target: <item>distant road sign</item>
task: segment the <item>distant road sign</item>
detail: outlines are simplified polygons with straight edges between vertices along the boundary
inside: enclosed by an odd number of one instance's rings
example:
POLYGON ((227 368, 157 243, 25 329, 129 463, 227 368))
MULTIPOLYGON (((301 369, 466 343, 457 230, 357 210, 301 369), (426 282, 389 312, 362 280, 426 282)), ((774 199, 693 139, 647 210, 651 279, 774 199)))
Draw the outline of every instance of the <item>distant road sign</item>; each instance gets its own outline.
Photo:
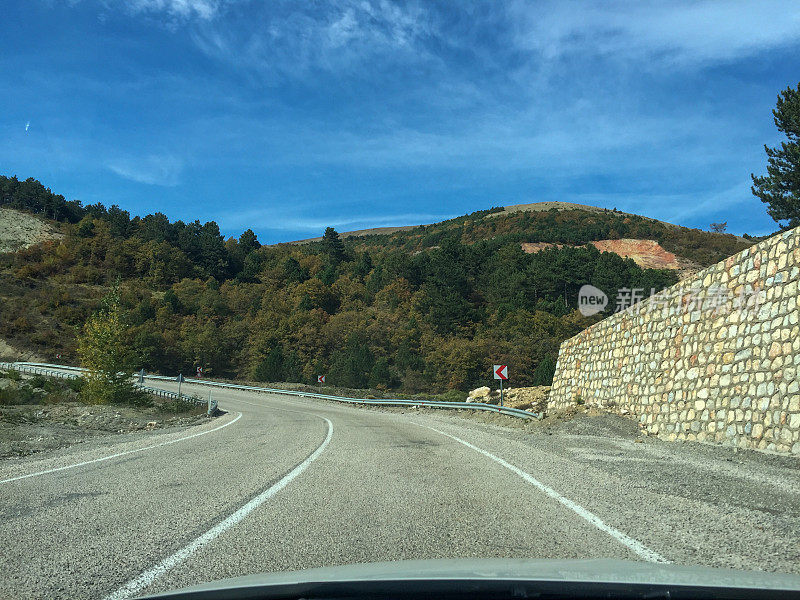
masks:
POLYGON ((181 383, 186 380, 185 379, 182 374, 179 374, 176 379, 177 382, 181 383))
POLYGON ((494 373, 494 378, 502 380, 508 380, 508 365, 493 365, 494 373))
POLYGON ((196 375, 197 377, 201 377, 203 372, 203 368, 198 366, 196 371, 196 375))
POLYGON ((318 381, 318 383, 325 383, 325 375, 319 375, 317 379, 318 381))

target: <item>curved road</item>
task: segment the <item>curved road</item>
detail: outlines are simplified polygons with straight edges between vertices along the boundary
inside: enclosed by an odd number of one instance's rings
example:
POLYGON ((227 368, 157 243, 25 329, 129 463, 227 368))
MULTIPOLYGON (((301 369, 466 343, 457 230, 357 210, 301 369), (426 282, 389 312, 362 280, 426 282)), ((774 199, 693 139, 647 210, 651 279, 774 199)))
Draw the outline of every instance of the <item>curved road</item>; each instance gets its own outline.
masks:
MULTIPOLYGON (((224 416, 187 430, 118 437, 101 446, 69 449, 40 458, 0 462, 0 541, 4 567, 0 574, 0 598, 122 598, 215 579, 261 572, 383 560, 470 557, 590 558, 605 557, 800 572, 800 478, 795 460, 756 456, 732 462, 730 451, 654 441, 642 445, 622 436, 599 437, 576 432, 549 436, 482 424, 445 413, 390 412, 278 395, 214 389, 224 416)), ((183 390, 205 396, 209 389, 184 383, 183 390)), ((152 384, 174 390, 171 383, 152 384)))

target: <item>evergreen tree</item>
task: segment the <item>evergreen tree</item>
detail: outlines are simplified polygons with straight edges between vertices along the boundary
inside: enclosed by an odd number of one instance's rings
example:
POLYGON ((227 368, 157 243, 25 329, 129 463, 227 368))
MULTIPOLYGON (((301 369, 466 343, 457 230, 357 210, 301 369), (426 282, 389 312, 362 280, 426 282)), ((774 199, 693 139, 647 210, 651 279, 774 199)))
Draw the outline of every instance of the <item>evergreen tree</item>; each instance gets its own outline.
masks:
POLYGON ((266 356, 256 367, 254 374, 254 378, 258 381, 273 382, 283 380, 284 364, 284 357, 283 350, 281 345, 275 345, 266 356))
POLYGON ((547 354, 538 364, 532 376, 531 381, 532 385, 537 385, 548 386, 552 385, 554 375, 556 366, 556 362, 550 354, 547 354))
POLYGON ((345 260, 346 254, 344 245, 335 229, 331 227, 327 227, 323 235, 322 244, 323 252, 331 263, 335 265, 345 260))
POLYGON ((283 263, 282 267, 285 279, 289 282, 301 283, 307 279, 308 279, 308 275, 302 268, 299 262, 293 257, 288 257, 283 263))
POLYGON ((256 234, 250 229, 246 229, 240 236, 238 241, 240 250, 244 257, 246 256, 251 252, 261 247, 261 245, 257 238, 256 234))
POLYGON ((369 387, 374 388, 388 388, 391 384, 391 374, 388 361, 386 357, 380 357, 375 362, 370 374, 369 381, 369 387))
POLYGON ((374 366, 374 356, 361 335, 357 333, 349 336, 343 348, 334 353, 331 366, 331 382, 337 385, 354 388, 364 388, 368 386, 371 373, 374 366))
POLYGON ((122 312, 119 289, 115 287, 103 299, 98 311, 88 319, 78 340, 78 352, 82 365, 88 370, 81 392, 84 402, 96 404, 121 403, 140 403, 147 397, 133 387, 132 376, 136 358, 133 352, 129 332, 129 326, 122 312))
POLYGON ((757 177, 751 174, 753 182, 752 193, 768 206, 767 212, 776 222, 787 221, 790 228, 800 225, 800 82, 796 90, 790 87, 779 94, 776 107, 773 111, 774 121, 778 130, 786 136, 787 141, 781 143, 780 147, 770 148, 765 145, 765 151, 768 158, 767 175, 757 177))

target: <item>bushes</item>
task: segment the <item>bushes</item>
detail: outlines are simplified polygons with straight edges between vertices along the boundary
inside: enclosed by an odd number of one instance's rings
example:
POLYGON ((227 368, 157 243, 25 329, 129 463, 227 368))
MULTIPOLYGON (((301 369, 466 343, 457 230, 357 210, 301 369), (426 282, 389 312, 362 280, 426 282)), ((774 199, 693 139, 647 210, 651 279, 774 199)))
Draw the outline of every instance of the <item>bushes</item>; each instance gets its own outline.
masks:
POLYGON ((24 378, 16 371, 0 372, 0 378, 11 380, 13 384, 0 386, 0 405, 53 404, 77 400, 82 380, 65 380, 35 375, 29 378, 24 378))
POLYGON ((15 386, 0 388, 0 405, 6 406, 28 404, 37 404, 41 403, 42 394, 38 393, 32 388, 26 385, 15 386))

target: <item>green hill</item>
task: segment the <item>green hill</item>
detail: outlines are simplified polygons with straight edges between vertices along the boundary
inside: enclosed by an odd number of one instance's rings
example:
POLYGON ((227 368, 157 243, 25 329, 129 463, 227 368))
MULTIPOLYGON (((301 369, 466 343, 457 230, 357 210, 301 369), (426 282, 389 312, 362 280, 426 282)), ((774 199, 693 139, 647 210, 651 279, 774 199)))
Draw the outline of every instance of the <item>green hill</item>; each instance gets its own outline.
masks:
POLYGON ((146 370, 189 373, 201 365, 209 375, 271 381, 314 382, 317 374, 327 374, 330 383, 347 387, 375 387, 413 392, 471 388, 488 382, 492 363, 511 364, 512 386, 549 382, 560 342, 601 318, 584 318, 575 310, 577 291, 585 282, 601 287, 613 299, 618 288, 661 289, 678 281, 678 271, 642 268, 633 261, 583 243, 624 238, 653 240, 688 264, 709 265, 753 243, 734 236, 692 230, 633 215, 598 209, 559 207, 544 211, 489 209, 431 225, 341 239, 332 230, 322 239, 301 244, 261 245, 251 230, 225 241, 216 223, 171 221, 163 214, 132 217, 118 206, 83 205, 52 193, 37 181, 1 177, 0 206, 38 214, 64 235, 0 257, 0 337, 18 348, 76 363, 75 334, 110 286, 119 280, 131 330, 131 342, 146 370), (554 244, 537 252, 525 253, 522 243, 554 244))

